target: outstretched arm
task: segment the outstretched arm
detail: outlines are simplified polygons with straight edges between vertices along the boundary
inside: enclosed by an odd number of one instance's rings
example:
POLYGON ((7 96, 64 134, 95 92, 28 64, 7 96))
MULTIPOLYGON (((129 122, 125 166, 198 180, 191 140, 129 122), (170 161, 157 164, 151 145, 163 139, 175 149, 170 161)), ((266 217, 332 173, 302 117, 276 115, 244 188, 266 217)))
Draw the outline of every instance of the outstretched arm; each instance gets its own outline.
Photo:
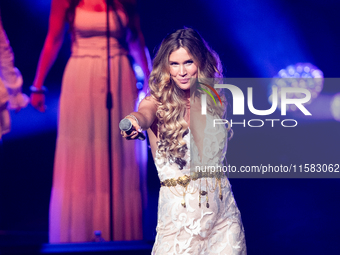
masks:
MULTIPOLYGON (((66 19, 66 11, 69 6, 68 0, 52 0, 51 7, 49 22, 49 26, 47 36, 40 56, 36 73, 33 84, 38 90, 41 90, 45 79, 48 73, 56 58, 64 39, 64 31, 66 19)), ((45 107, 44 104, 45 98, 43 94, 37 93, 31 93, 31 103, 34 107, 40 111, 44 111, 45 107)))
POLYGON ((130 134, 129 135, 122 131, 121 133, 123 137, 129 139, 133 139, 137 138, 138 134, 138 132, 149 129, 155 120, 156 117, 157 107, 156 101, 150 96, 149 96, 142 100, 140 104, 137 112, 133 112, 129 115, 133 115, 134 117, 132 117, 128 116, 124 118, 128 118, 131 122, 133 126, 136 131, 135 131, 130 134), (134 118, 135 116, 138 121, 138 124, 134 118))

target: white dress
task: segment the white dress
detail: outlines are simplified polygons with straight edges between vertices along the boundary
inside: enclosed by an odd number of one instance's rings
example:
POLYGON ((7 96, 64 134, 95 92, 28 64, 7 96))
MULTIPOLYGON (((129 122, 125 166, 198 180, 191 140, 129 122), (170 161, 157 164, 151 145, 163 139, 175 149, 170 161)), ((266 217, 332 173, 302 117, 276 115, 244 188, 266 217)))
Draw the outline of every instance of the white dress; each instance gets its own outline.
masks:
POLYGON ((14 55, 8 39, 4 29, 2 25, 1 16, 0 17, 0 140, 2 135, 9 132, 11 127, 10 118, 9 114, 8 109, 14 109, 26 107, 29 101, 28 96, 21 92, 23 81, 20 71, 14 66, 14 55))
MULTIPOLYGON (((72 53, 67 65, 63 76, 59 115, 59 121, 50 207, 49 230, 49 239, 50 243, 67 242, 84 242, 91 241, 94 237, 94 231, 101 230, 104 240, 110 240, 109 233, 110 226, 109 211, 109 193, 108 142, 106 96, 107 89, 106 12, 95 12, 87 11, 77 7, 75 13, 74 27, 75 33, 75 40, 72 45, 72 53)), ((141 195, 139 183, 139 168, 136 159, 134 141, 127 142, 122 139, 118 125, 120 120, 133 111, 137 95, 136 80, 127 55, 127 51, 118 41, 124 34, 127 22, 127 18, 123 13, 119 13, 120 22, 115 12, 110 12, 111 41, 111 89, 113 97, 112 122, 113 189, 113 218, 114 240, 137 240, 142 239, 142 212, 141 195)))
MULTIPOLYGON (((220 254, 229 255, 233 254, 242 255, 246 254, 246 247, 244 231, 239 210, 234 199, 230 184, 227 178, 222 178, 221 184, 222 188, 221 190, 223 197, 221 202, 219 195, 219 188, 215 178, 200 178, 195 181, 191 180, 187 188, 187 192, 184 199, 186 206, 182 207, 183 191, 183 187, 179 185, 173 187, 161 186, 159 197, 157 232, 156 240, 153 248, 152 253, 162 255, 169 254, 220 254), (199 192, 198 190, 201 185, 201 190, 208 191, 208 202, 205 195, 201 197, 201 207, 199 207, 199 192), (207 208, 207 201, 209 204, 207 208)), ((155 162, 161 183, 168 179, 180 177, 184 175, 193 176, 194 167, 190 170, 190 166, 210 166, 221 165, 226 152, 227 143, 226 128, 220 125, 215 128, 208 125, 213 122, 211 116, 207 115, 207 124, 204 132, 203 153, 202 161, 199 156, 198 149, 194 142, 194 140, 191 130, 184 138, 189 148, 185 157, 188 163, 181 171, 175 163, 171 164, 163 159, 156 157, 155 162)))

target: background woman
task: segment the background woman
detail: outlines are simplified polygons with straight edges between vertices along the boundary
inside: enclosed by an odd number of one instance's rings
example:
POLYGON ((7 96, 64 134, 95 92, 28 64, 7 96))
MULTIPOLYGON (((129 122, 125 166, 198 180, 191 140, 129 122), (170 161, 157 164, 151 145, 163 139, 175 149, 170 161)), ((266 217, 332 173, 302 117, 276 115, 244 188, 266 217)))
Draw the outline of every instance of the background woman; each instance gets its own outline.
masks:
POLYGON ((126 116, 132 123, 136 131, 129 135, 122 131, 123 138, 132 139, 136 138, 140 129, 147 130, 153 155, 161 183, 158 210, 157 234, 152 254, 246 254, 246 248, 244 231, 239 210, 235 202, 228 179, 223 172, 196 171, 196 166, 221 166, 226 153, 229 129, 222 125, 213 126, 213 118, 222 118, 226 109, 226 102, 224 96, 222 106, 214 106, 212 99, 208 100, 207 115, 201 115, 201 98, 204 93, 205 85, 209 85, 209 77, 211 85, 222 75, 220 60, 195 30, 189 28, 176 31, 165 38, 161 44, 153 63, 153 69, 150 76, 149 84, 151 95, 142 101, 138 111, 126 116))
POLYGON ((112 122, 113 135, 112 140, 113 174, 113 214, 114 240, 131 240, 142 239, 142 212, 138 165, 135 160, 134 144, 123 144, 116 130, 120 119, 133 110, 137 96, 136 80, 128 57, 130 53, 148 77, 147 61, 144 51, 144 43, 139 24, 135 1, 110 1, 110 6, 106 6, 106 0, 52 0, 48 32, 40 58, 34 82, 35 91, 31 95, 31 104, 40 111, 45 111, 43 88, 44 80, 58 53, 63 41, 65 24, 69 24, 72 37, 72 53, 64 72, 60 102, 58 132, 50 207, 49 230, 49 242, 83 242, 93 240, 94 231, 100 230, 104 239, 109 241, 109 184, 108 175, 106 86, 107 82, 106 7, 110 10, 110 32, 111 89, 113 97, 112 122))

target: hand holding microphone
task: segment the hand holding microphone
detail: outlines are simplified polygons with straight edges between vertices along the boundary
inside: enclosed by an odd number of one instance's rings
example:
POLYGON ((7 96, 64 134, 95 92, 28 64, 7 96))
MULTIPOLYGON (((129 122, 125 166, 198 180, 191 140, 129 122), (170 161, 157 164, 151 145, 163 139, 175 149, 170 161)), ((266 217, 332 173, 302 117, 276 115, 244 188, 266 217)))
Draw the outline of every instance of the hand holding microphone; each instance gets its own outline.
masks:
POLYGON ((138 138, 140 140, 145 140, 145 136, 141 131, 141 129, 139 125, 138 120, 134 115, 129 115, 122 119, 119 124, 119 128, 121 129, 121 133, 123 137, 129 140, 138 138), (130 120, 134 120, 135 121, 137 125, 133 125, 132 121, 130 120))

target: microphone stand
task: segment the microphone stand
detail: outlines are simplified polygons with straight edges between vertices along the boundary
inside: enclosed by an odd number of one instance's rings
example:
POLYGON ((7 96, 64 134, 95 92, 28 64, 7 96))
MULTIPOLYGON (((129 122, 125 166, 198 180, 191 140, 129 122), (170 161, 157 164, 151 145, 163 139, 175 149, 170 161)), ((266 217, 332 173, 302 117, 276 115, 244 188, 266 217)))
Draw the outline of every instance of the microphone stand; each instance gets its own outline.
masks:
POLYGON ((106 26, 107 48, 107 87, 106 106, 108 114, 108 157, 109 169, 108 167, 109 173, 109 197, 110 201, 109 203, 110 233, 110 241, 113 241, 114 236, 113 235, 113 179, 113 172, 112 165, 113 161, 112 156, 112 144, 111 115, 111 110, 113 106, 111 89, 110 70, 110 35, 109 18, 109 14, 110 0, 106 0, 106 26))

